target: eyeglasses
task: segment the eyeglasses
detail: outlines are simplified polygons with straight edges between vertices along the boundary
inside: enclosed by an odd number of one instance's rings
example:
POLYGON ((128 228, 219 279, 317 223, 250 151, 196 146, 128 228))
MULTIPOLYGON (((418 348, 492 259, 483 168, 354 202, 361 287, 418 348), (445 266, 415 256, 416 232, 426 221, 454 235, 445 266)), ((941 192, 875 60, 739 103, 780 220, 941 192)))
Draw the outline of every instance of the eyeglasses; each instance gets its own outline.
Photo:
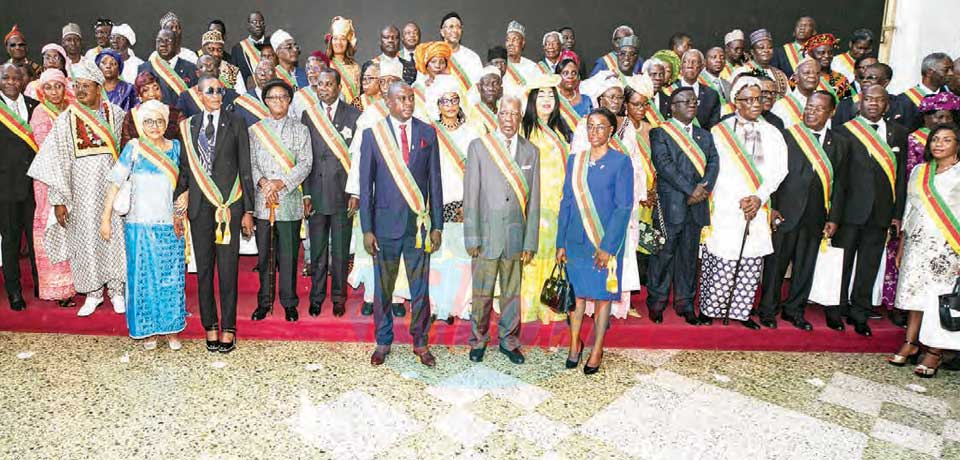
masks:
POLYGON ((761 104, 763 98, 759 97, 750 97, 748 98, 736 98, 737 101, 740 102, 746 103, 748 105, 753 105, 757 104, 757 105, 761 104))
POLYGON ((13 43, 6 45, 11 48, 26 48, 27 44, 25 43, 13 43))
POLYGON ((216 87, 218 88, 207 88, 207 89, 203 91, 203 94, 210 96, 215 95, 223 96, 225 93, 225 88, 221 87, 216 87))
POLYGON ((603 132, 609 129, 611 129, 611 125, 601 124, 590 124, 586 126, 587 131, 598 132, 603 132))
POLYGON ((636 108, 644 108, 648 106, 649 106, 649 101, 644 101, 646 102, 628 102, 628 106, 629 105, 636 108))
POLYGON ((700 104, 699 100, 695 99, 691 99, 689 100, 679 100, 673 101, 674 106, 675 105, 683 105, 695 107, 698 107, 700 104))
POLYGON ((143 125, 148 128, 161 128, 165 127, 166 120, 160 119, 147 119, 143 121, 143 125))
POLYGON ((603 97, 608 100, 614 102, 620 102, 624 101, 625 98, 621 95, 622 96, 607 96, 605 95, 601 97, 603 97))
POLYGON ((286 101, 290 99, 290 97, 286 95, 278 95, 276 96, 268 96, 264 98, 265 100, 282 101, 286 101))
POLYGON ((453 96, 455 97, 447 98, 440 98, 438 101, 439 104, 444 106, 448 106, 459 105, 461 99, 457 96, 453 96))

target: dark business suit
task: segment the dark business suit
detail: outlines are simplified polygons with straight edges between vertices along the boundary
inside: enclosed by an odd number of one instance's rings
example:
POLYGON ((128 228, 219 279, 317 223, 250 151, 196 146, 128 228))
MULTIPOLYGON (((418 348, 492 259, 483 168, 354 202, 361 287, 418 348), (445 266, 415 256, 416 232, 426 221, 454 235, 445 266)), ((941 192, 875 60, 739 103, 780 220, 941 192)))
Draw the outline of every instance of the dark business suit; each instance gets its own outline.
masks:
MULTIPOLYGON (((699 83, 697 96, 698 104, 696 118, 700 126, 708 131, 716 124, 720 121, 721 111, 721 104, 719 94, 713 89, 699 83)), ((674 84, 674 91, 682 87, 690 87, 682 79, 674 84)))
MULTIPOLYGON (((193 248, 196 259, 198 300, 202 325, 206 331, 216 330, 218 326, 227 331, 235 331, 236 324, 237 283, 239 248, 239 242, 242 237, 240 225, 244 213, 254 211, 255 190, 252 178, 248 131, 239 116, 227 110, 221 109, 216 130, 210 175, 225 200, 229 197, 234 182, 239 175, 242 192, 242 198, 230 206, 230 243, 223 245, 215 244, 216 224, 214 218, 215 207, 204 196, 191 170, 186 151, 180 155, 179 167, 180 171, 174 198, 189 190, 188 212, 193 248), (221 318, 219 322, 214 294, 214 264, 218 274, 221 318)), ((203 112, 190 118, 189 125, 196 149, 199 141, 200 131, 206 122, 203 112)))
MULTIPOLYGON (((853 101, 853 97, 848 97, 841 100, 837 106, 831 122, 833 127, 838 127, 851 120, 859 115, 859 105, 853 101)), ((907 118, 902 102, 898 97, 891 95, 889 99, 889 105, 882 118, 888 122, 895 122, 906 128, 907 118)))
MULTIPOLYGON (((157 82, 161 89, 162 96, 161 101, 171 107, 176 107, 179 96, 163 79, 159 77, 159 71, 155 70, 149 60, 147 60, 138 67, 138 74, 145 71, 152 73, 156 78, 157 82)), ((177 59, 177 63, 174 67, 174 70, 184 82, 188 88, 194 86, 197 82, 196 73, 197 69, 195 65, 183 59, 177 59)))
MULTIPOLYGON (((239 104, 235 103, 235 98, 232 105, 233 111, 241 116, 247 128, 262 120, 258 116, 252 113, 239 104)), ((263 102, 261 98, 257 94, 255 88, 247 90, 246 94, 261 102, 263 102)), ((239 94, 236 98, 240 98, 239 94)))
MULTIPOLYGON (((175 108, 180 111, 184 118, 188 118, 203 111, 203 108, 197 105, 195 101, 188 91, 194 91, 194 88, 199 88, 195 86, 180 94, 177 100, 175 108)), ((224 88, 224 94, 222 100, 222 106, 228 110, 233 110, 232 105, 238 94, 232 89, 228 88, 224 88)))
MULTIPOLYGON (((302 67, 296 66, 291 73, 294 78, 297 86, 293 88, 295 93, 299 88, 305 88, 310 85, 307 79, 305 70, 302 67)), ((277 72, 278 74, 277 78, 279 78, 279 69, 277 72)))
MULTIPOLYGON (((33 193, 33 180, 26 174, 36 153, 29 145, 4 125, 0 125, 0 183, 4 184, 4 192, 0 194, 0 252, 2 252, 2 270, 6 292, 10 300, 18 300, 21 296, 19 259, 21 238, 26 237, 31 269, 35 287, 37 283, 37 271, 33 248, 33 234, 32 230, 35 205, 33 193)), ((23 96, 27 114, 20 114, 25 123, 29 120, 38 104, 36 100, 23 96)), ((4 100, 0 97, 0 104, 5 104, 4 100)))
POLYGON ((795 69, 791 67, 790 63, 783 45, 779 45, 774 50, 774 54, 771 60, 770 65, 779 69, 789 78, 795 73, 795 69))
MULTIPOLYGON (((913 103, 913 101, 904 93, 890 96, 891 104, 899 109, 899 113, 903 116, 901 124, 905 127, 908 133, 912 132, 923 126, 923 119, 922 115, 919 111, 919 107, 913 103)), ((948 91, 942 88, 936 92, 944 91, 948 91)))
POLYGON ((706 165, 703 177, 698 173, 693 164, 675 141, 661 128, 652 129, 649 134, 653 160, 657 175, 657 191, 660 209, 664 218, 666 242, 660 252, 651 256, 649 262, 648 309, 659 312, 664 310, 672 284, 674 293, 674 308, 680 314, 693 311, 692 302, 694 298, 700 234, 703 227, 710 224, 710 212, 707 200, 689 206, 686 201, 697 185, 703 183, 708 192, 713 190, 719 170, 719 157, 710 132, 697 126, 692 126, 692 137, 706 155, 706 165))
MULTIPOLYGON (((410 329, 414 347, 426 347, 430 312, 428 284, 429 280, 429 255, 421 248, 415 248, 416 237, 420 232, 425 242, 431 237, 416 225, 416 217, 401 194, 377 144, 371 128, 363 131, 361 148, 359 212, 363 234, 371 233, 376 237, 379 249, 374 259, 375 280, 374 317, 377 345, 390 345, 393 340, 393 318, 388 310, 395 285, 401 256, 404 260, 411 293, 411 316, 410 329)), ((428 208, 432 230, 443 230, 442 212, 443 201, 439 162, 439 152, 435 129, 415 118, 410 118, 410 146, 408 168, 422 194, 428 208)), ((388 116, 386 122, 400 149, 400 132, 392 123, 392 117, 388 116)))
MULTIPOLYGON (((309 216, 310 262, 313 268, 310 298, 311 305, 322 303, 326 296, 326 283, 328 270, 331 275, 331 301, 336 304, 344 304, 347 294, 347 266, 352 228, 352 217, 347 216, 347 202, 349 195, 344 192, 348 173, 305 112, 302 117, 302 122, 309 130, 313 154, 313 167, 302 185, 304 197, 311 197, 313 215, 309 216)), ((356 122, 360 112, 354 107, 340 99, 331 122, 342 137, 346 131, 350 135, 343 137, 348 146, 356 134, 356 122)), ((317 106, 323 117, 327 116, 322 106, 317 106)))
POLYGON ((813 275, 825 222, 841 223, 847 192, 847 163, 850 146, 849 140, 828 129, 821 144, 832 165, 834 176, 829 214, 824 206, 822 182, 792 134, 784 134, 788 152, 788 174, 771 198, 771 208, 780 212, 784 220, 772 235, 773 253, 764 257, 761 300, 759 306, 760 317, 772 320, 782 306, 784 314, 794 318, 802 318, 812 284, 813 275), (786 300, 781 299, 781 288, 788 265, 792 262, 793 266, 789 293, 786 300))
MULTIPOLYGON (((232 47, 229 61, 240 69, 240 74, 245 82, 252 76, 255 70, 247 58, 239 42, 232 47)), ((269 38, 264 36, 261 43, 255 44, 255 47, 259 50, 263 47, 263 43, 269 43, 269 38)))
POLYGON ((889 181, 880 166, 870 155, 863 144, 853 136, 846 125, 836 128, 839 133, 846 136, 851 142, 847 180, 848 193, 843 208, 842 222, 833 240, 834 245, 844 249, 844 266, 841 284, 841 312, 848 315, 853 322, 864 323, 868 313, 872 308, 872 291, 886 241, 887 232, 893 219, 901 219, 904 211, 907 173, 905 163, 907 147, 907 131, 897 123, 886 123, 886 142, 895 152, 897 168, 895 179, 895 193, 891 194, 889 181), (857 260, 855 278, 852 291, 847 293, 853 269, 854 255, 857 260))

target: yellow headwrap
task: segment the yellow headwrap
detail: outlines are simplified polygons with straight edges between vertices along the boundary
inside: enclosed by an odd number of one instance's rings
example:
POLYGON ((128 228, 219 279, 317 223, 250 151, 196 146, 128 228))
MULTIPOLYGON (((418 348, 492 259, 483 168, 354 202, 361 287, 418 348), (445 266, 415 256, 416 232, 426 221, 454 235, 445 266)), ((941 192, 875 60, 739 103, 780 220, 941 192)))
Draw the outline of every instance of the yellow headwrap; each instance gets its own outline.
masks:
POLYGON ((449 60, 452 54, 452 50, 449 44, 444 41, 435 41, 418 44, 414 52, 414 58, 417 70, 423 74, 427 74, 427 65, 432 58, 440 57, 449 60))

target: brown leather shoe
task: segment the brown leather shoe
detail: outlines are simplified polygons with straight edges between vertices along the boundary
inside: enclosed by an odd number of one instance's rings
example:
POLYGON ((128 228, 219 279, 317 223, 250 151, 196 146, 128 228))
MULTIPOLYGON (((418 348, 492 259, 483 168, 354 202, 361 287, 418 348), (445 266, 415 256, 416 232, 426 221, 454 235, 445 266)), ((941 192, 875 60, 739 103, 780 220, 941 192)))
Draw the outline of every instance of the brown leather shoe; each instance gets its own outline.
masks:
POLYGON ((422 364, 428 367, 436 367, 436 360, 434 356, 430 352, 428 348, 424 347, 425 348, 414 348, 413 353, 418 356, 422 364))
POLYGON ((390 352, 390 346, 380 346, 378 345, 375 350, 371 356, 370 361, 373 366, 378 366, 383 365, 387 356, 390 352))

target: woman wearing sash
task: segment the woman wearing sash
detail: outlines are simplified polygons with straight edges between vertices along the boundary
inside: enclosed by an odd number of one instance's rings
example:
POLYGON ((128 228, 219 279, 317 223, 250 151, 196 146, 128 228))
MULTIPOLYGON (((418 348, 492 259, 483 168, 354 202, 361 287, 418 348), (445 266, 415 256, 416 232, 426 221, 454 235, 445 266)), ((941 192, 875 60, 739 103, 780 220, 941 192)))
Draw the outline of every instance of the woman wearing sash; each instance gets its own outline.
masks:
POLYGON ((470 142, 478 137, 476 131, 467 124, 462 105, 466 100, 454 78, 449 75, 441 75, 436 77, 427 94, 432 119, 437 121, 434 125, 436 129, 440 152, 440 166, 444 205, 443 213, 445 241, 439 250, 431 253, 430 270, 431 287, 430 292, 431 310, 434 318, 452 323, 454 318, 469 320, 471 311, 470 307, 472 296, 472 259, 464 247, 463 230, 463 185, 466 156, 470 142))
MULTIPOLYGON (((923 162, 928 138, 931 128, 944 124, 951 124, 956 125, 960 119, 960 97, 944 90, 943 92, 924 97, 919 106, 919 111, 922 116, 924 126, 909 135, 907 141, 906 170, 911 171, 919 164, 923 162)), ((906 323, 894 308, 897 289, 898 270, 895 261, 901 239, 891 238, 887 244, 886 260, 881 305, 890 312, 890 319, 896 324, 903 328, 906 323)))
POLYGON ((545 280, 549 278, 553 270, 556 245, 557 224, 562 194, 565 167, 569 153, 569 146, 566 141, 571 131, 560 115, 559 98, 556 88, 562 78, 555 74, 541 74, 528 80, 526 108, 522 121, 520 134, 537 147, 540 155, 540 220, 538 248, 530 262, 523 267, 522 272, 520 294, 521 322, 540 321, 545 324, 564 319, 564 316, 556 314, 540 302, 540 296, 545 280))
POLYGON ((137 103, 136 93, 133 85, 120 79, 120 76, 123 70, 123 61, 119 54, 115 51, 111 49, 104 49, 97 54, 95 62, 104 74, 105 82, 103 88, 110 102, 128 111, 137 103))
POLYGON ((110 173, 109 180, 111 184, 106 196, 100 224, 100 237, 106 240, 120 235, 111 236, 111 217, 117 193, 124 181, 131 180, 129 211, 125 217, 124 232, 127 280, 126 319, 129 335, 135 339, 146 339, 143 343, 144 349, 151 350, 157 347, 156 336, 166 335, 170 349, 178 350, 182 347, 176 336, 186 327, 184 268, 184 245, 182 240, 174 234, 173 225, 174 214, 184 212, 186 207, 174 209, 173 193, 179 170, 178 165, 181 149, 179 140, 169 140, 163 137, 169 118, 169 107, 158 100, 152 100, 140 105, 137 123, 144 128, 141 137, 128 143, 110 173))
POLYGON ((557 67, 557 73, 561 78, 560 84, 557 87, 559 93, 562 98, 561 114, 568 127, 576 127, 580 119, 592 110, 593 106, 591 99, 581 94, 580 89, 581 80, 579 72, 578 62, 574 53, 567 51, 561 52, 560 61, 557 67), (573 110, 573 114, 565 111, 568 107, 573 110))
POLYGON ((607 109, 595 109, 587 118, 590 149, 568 156, 556 240, 556 263, 566 262, 568 274, 576 296, 576 308, 569 318, 571 342, 565 368, 575 368, 580 363, 584 345, 579 335, 588 300, 594 301, 598 312, 594 318, 594 345, 582 371, 588 375, 598 372, 602 360, 604 337, 608 326, 611 302, 621 299, 621 283, 626 231, 634 205, 633 168, 628 157, 608 146, 616 124, 616 116, 607 109))
POLYGON ((360 81, 360 68, 354 59, 357 41, 351 20, 336 15, 331 21, 330 33, 326 37, 327 44, 326 55, 330 57, 331 65, 340 73, 342 81, 341 88, 343 100, 351 102, 360 95, 359 87, 360 81))
POLYGON ((898 258, 901 273, 896 295, 896 307, 909 312, 906 342, 897 354, 889 359, 890 364, 902 367, 906 361, 917 362, 922 345, 927 347, 926 354, 914 371, 917 376, 927 378, 935 376, 942 360, 944 350, 960 350, 960 333, 947 331, 941 327, 938 296, 952 292, 954 284, 960 274, 960 225, 956 219, 960 214, 960 168, 957 164, 960 147, 960 131, 954 125, 943 125, 932 128, 924 155, 926 162, 913 169, 909 181, 903 225, 903 246, 898 258))
MULTIPOLYGON (((147 101, 154 100, 162 102, 162 93, 161 88, 155 76, 147 70, 138 74, 134 84, 135 89, 141 105, 147 101)), ((138 111, 138 107, 134 107, 126 115, 123 121, 120 142, 122 150, 131 139, 139 138, 141 133, 137 125, 136 117, 133 115, 138 111)), ((180 137, 179 124, 182 118, 181 113, 174 108, 168 106, 169 112, 167 125, 163 137, 169 140, 174 140, 180 137)))
POLYGON ((361 95, 348 102, 355 107, 362 113, 364 112, 367 107, 371 107, 381 101, 382 101, 379 83, 379 63, 375 61, 371 60, 364 63, 362 68, 360 84, 361 95))
POLYGON ((437 75, 449 74, 448 63, 453 50, 446 41, 423 42, 415 48, 414 57, 415 63, 418 73, 416 80, 412 86, 415 97, 415 107, 414 116, 426 121, 437 119, 428 113, 433 110, 433 105, 426 102, 426 91, 433 85, 437 75))
MULTIPOLYGON (((625 103, 624 132, 633 132, 634 143, 626 144, 637 148, 631 153, 631 161, 634 167, 634 182, 635 210, 628 228, 627 247, 636 249, 637 261, 637 291, 645 283, 649 253, 639 247, 640 231, 641 223, 653 228, 653 212, 656 201, 656 174, 652 161, 652 153, 649 136, 652 125, 646 117, 654 93, 652 80, 644 75, 635 75, 626 78, 627 86, 624 93, 625 103)), ((623 305, 631 316, 640 316, 637 312, 630 308, 629 293, 624 293, 623 305)))
MULTIPOLYGON (((55 300, 60 307, 71 307, 76 305, 73 299, 75 293, 69 262, 50 263, 44 244, 44 234, 52 211, 47 198, 47 185, 37 179, 33 183, 35 206, 33 226, 34 249, 38 274, 38 298, 46 300, 55 300)), ((29 122, 38 146, 42 144, 52 128, 54 121, 69 105, 71 101, 66 91, 68 81, 61 70, 47 69, 40 75, 38 96, 40 104, 34 112, 29 122)))

